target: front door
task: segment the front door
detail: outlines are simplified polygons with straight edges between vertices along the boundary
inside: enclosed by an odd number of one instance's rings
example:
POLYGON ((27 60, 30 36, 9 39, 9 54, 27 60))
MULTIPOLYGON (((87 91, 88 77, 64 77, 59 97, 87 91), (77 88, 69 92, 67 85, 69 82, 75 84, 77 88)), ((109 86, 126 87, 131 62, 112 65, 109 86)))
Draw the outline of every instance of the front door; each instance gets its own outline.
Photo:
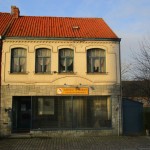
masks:
POLYGON ((18 97, 13 97, 13 101, 12 114, 13 128, 13 132, 26 132, 30 131, 31 121, 31 97, 24 97, 16 96, 18 97))

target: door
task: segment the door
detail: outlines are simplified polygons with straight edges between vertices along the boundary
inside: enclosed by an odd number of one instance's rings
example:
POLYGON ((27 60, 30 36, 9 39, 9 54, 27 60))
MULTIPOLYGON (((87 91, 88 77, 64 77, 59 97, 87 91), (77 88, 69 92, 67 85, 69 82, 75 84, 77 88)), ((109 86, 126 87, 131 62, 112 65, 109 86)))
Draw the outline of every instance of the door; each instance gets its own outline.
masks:
POLYGON ((13 111, 12 115, 13 113, 12 117, 13 121, 12 119, 13 123, 13 131, 16 132, 25 132, 30 131, 31 121, 31 97, 14 97, 13 100, 13 104, 12 111, 13 111))
POLYGON ((142 103, 137 102, 130 100, 123 100, 123 129, 124 135, 138 135, 142 133, 143 126, 142 121, 143 123, 142 119, 143 120, 142 116, 143 112, 143 107, 142 103))

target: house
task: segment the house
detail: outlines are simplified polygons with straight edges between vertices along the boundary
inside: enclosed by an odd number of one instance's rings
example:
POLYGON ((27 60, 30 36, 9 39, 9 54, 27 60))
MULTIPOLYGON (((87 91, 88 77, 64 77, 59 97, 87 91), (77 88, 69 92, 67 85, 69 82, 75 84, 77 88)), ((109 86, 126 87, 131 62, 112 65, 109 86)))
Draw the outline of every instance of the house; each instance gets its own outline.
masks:
MULTIPOLYGON (((11 21, 13 17, 12 16, 10 13, 1 13, 0 11, 0 63, 1 61, 2 51, 2 47, 3 41, 2 40, 4 36, 11 21)), ((1 84, 1 62, 0 64, 0 86, 1 84)), ((1 96, 0 99, 0 113, 1 111, 1 107, 2 109, 1 104, 1 96)), ((0 123, 1 121, 1 114, 0 116, 0 123)))
POLYGON ((117 36, 102 18, 82 18, 60 17, 21 16, 19 9, 13 5, 11 13, 12 17, 13 18, 6 31, 3 38, 1 76, 1 130, 0 132, 1 136, 7 136, 14 133, 27 132, 32 134, 33 136, 37 134, 59 135, 84 135, 88 134, 93 135, 121 135, 122 133, 121 95, 120 76, 120 40, 117 36))
MULTIPOLYGON (((1 13, 0 11, 0 56, 3 55, 1 54, 2 50, 2 39, 6 32, 8 27, 11 22, 12 18, 13 18, 11 14, 7 13, 1 13)), ((0 57, 0 61, 1 61, 1 57, 0 57)), ((0 70, 1 72, 1 68, 0 70)), ((1 79, 0 81, 1 83, 1 79)))

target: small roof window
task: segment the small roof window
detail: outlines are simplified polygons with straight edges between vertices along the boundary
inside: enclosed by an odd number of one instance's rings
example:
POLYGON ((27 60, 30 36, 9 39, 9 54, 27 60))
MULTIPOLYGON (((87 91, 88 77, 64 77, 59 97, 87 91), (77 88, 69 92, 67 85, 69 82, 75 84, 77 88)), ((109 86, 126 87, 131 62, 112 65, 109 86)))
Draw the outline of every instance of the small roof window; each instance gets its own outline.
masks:
POLYGON ((79 29, 81 28, 77 25, 78 26, 72 26, 72 29, 79 29))

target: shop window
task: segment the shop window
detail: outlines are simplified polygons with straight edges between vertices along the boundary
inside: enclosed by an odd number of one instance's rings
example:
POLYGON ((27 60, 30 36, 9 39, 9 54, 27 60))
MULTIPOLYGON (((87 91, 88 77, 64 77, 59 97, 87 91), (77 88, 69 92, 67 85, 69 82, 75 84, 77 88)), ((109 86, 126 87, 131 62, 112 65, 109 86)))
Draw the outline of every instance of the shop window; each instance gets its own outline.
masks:
POLYGON ((90 120, 88 120, 89 124, 90 127, 95 128, 107 127, 111 127, 111 105, 110 98, 106 97, 89 97, 88 103, 89 107, 88 115, 90 120))
POLYGON ((111 113, 111 101, 109 97, 101 96, 88 96, 90 97, 82 96, 83 97, 77 96, 66 96, 60 97, 62 96, 58 97, 33 97, 32 104, 32 128, 35 129, 43 128, 60 129, 93 129, 110 128, 111 126, 111 118, 112 120, 111 113))
POLYGON ((39 97, 38 100, 38 115, 54 115, 54 99, 49 97, 39 97))
POLYGON ((95 72, 100 73, 105 73, 106 71, 106 63, 105 50, 99 49, 91 49, 87 50, 87 72, 90 73, 97 73, 95 72))
POLYGON ((45 48, 41 49, 37 49, 36 52, 36 56, 35 71, 37 73, 47 73, 51 72, 51 51, 47 49, 43 49, 45 48))
POLYGON ((61 73, 65 72, 63 73, 73 72, 74 57, 74 51, 70 49, 66 49, 68 48, 64 49, 60 49, 59 52, 59 72, 61 73))
POLYGON ((27 54, 25 49, 21 48, 14 48, 16 49, 12 49, 11 54, 11 73, 25 73, 26 71, 26 56, 27 54))

